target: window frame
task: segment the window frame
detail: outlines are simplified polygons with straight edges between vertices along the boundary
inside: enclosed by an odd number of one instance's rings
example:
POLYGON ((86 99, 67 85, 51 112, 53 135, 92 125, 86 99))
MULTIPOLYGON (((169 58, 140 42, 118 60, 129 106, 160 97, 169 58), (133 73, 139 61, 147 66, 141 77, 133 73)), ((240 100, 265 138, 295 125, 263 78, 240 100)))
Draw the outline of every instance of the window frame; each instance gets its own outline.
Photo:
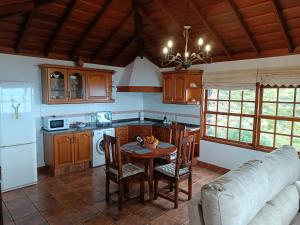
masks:
MULTIPOLYGON (((211 137, 206 135, 206 127, 210 125, 206 123, 206 114, 215 114, 217 119, 217 115, 224 114, 230 116, 230 106, 227 113, 221 113, 217 111, 214 113, 207 110, 208 102, 208 89, 204 89, 202 93, 204 97, 202 101, 203 105, 201 110, 202 114, 201 119, 201 139, 204 140, 238 147, 260 151, 266 152, 270 152, 277 148, 260 145, 260 133, 269 133, 267 132, 261 131, 261 119, 271 119, 276 121, 281 120, 286 121, 292 121, 291 134, 289 135, 284 135, 290 137, 290 144, 293 143, 294 131, 294 122, 300 122, 300 117, 295 117, 296 104, 300 104, 300 102, 296 101, 297 92, 297 88, 300 88, 300 86, 276 86, 264 85, 257 83, 255 91, 255 109, 253 117, 248 114, 243 114, 241 110, 241 114, 234 114, 234 116, 240 115, 240 123, 243 116, 253 118, 253 139, 252 143, 248 143, 237 141, 232 140, 228 140, 228 118, 227 125, 227 139, 224 139, 216 137, 211 137), (293 117, 281 116, 266 115, 262 115, 263 105, 263 93, 265 88, 277 88, 277 97, 276 102, 270 101, 271 102, 276 103, 276 115, 278 111, 278 104, 283 103, 293 104, 293 117), (294 97, 294 101, 292 102, 287 101, 283 102, 279 101, 279 88, 295 88, 294 97)), ((273 146, 275 142, 275 135, 277 134, 281 135, 280 133, 276 133, 276 122, 274 124, 274 135, 273 146)), ((238 131, 241 133, 241 124, 238 131)), ((218 127, 216 121, 215 127, 218 127)), ((229 97, 229 105, 231 101, 229 97)), ((239 102, 244 102, 242 97, 242 100, 239 102)), ((296 135, 296 137, 300 137, 300 135, 296 135)), ((216 101, 219 101, 218 96, 216 101)), ((299 157, 300 156, 300 152, 298 152, 299 157)), ((242 110, 242 104, 241 107, 242 110)))
POLYGON ((205 140, 219 143, 224 144, 236 146, 245 148, 252 149, 255 142, 255 132, 256 122, 257 98, 256 89, 255 92, 255 97, 254 101, 246 100, 244 100, 243 91, 242 93, 241 100, 232 100, 231 97, 231 91, 229 92, 229 96, 228 100, 220 100, 219 97, 219 90, 221 89, 216 89, 218 90, 217 99, 208 99, 208 91, 206 88, 203 93, 205 97, 204 98, 204 102, 202 121, 202 139, 205 140), (217 133, 217 127, 222 127, 227 128, 227 132, 226 139, 220 138, 215 136, 215 137, 206 136, 206 130, 207 126, 214 126, 217 133), (224 115, 228 116, 227 120, 227 124, 228 125, 224 126, 217 125, 217 120, 215 125, 211 125, 206 123, 206 118, 207 114, 211 114, 216 115, 216 121, 218 115, 224 115), (241 138, 241 130, 252 131, 252 143, 242 142, 240 138, 241 138), (246 118, 245 117, 253 118, 253 129, 254 130, 241 128, 242 118, 246 118), (254 114, 247 114, 243 113, 243 103, 245 102, 250 103, 254 103, 255 108, 254 110, 254 114), (228 137, 228 132, 230 128, 236 129, 239 130, 239 141, 233 140, 229 140, 228 137), (239 124, 240 122, 239 128, 237 128, 229 127, 229 116, 238 116, 240 119, 239 124), (230 103, 232 102, 240 102, 241 104, 241 108, 240 113, 231 113, 230 110, 230 103), (228 112, 219 112, 218 109, 219 105, 218 103, 221 102, 228 102, 228 112), (208 101, 213 101, 217 102, 217 111, 213 112, 208 110, 208 101))

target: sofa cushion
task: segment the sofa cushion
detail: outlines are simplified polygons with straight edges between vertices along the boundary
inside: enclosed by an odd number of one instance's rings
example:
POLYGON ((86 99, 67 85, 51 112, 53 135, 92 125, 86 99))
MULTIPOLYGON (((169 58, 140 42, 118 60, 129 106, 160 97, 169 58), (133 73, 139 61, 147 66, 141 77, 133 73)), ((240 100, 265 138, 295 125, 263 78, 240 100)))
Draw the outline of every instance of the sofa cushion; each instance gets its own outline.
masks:
POLYGON ((201 193, 203 210, 205 225, 243 225, 248 224, 265 204, 267 199, 269 187, 268 184, 268 176, 265 169, 262 165, 262 161, 258 160, 254 160, 243 164, 243 165, 236 169, 231 171, 212 182, 203 186, 201 193))
POLYGON ((297 189, 295 185, 290 185, 286 187, 270 201, 267 203, 273 206, 277 212, 278 215, 280 215, 281 221, 283 225, 289 225, 298 212, 299 208, 299 195, 297 189))
POLYGON ((258 213, 254 218, 248 225, 283 225, 281 220, 280 216, 277 211, 273 206, 269 204, 265 204, 265 205, 258 213))
POLYGON ((286 186, 294 183, 298 179, 299 173, 299 158, 297 153, 294 148, 288 146, 284 146, 276 150, 275 150, 269 154, 267 154, 262 158, 263 164, 268 174, 269 186, 268 197, 268 201, 272 199, 286 186))

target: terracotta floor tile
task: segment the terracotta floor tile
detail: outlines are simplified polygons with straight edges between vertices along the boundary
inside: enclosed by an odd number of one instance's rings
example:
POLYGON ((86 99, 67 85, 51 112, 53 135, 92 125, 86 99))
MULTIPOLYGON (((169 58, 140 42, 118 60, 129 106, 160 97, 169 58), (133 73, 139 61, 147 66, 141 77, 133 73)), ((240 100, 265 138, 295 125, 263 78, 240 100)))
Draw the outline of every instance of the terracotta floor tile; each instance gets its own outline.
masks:
POLYGON ((44 218, 42 217, 40 213, 35 213, 33 214, 32 214, 28 216, 22 218, 15 221, 16 225, 44 225, 48 224, 44 218))
MULTIPOLYGON (((148 183, 145 181, 145 202, 140 204, 139 197, 139 182, 134 180, 130 181, 130 186, 128 198, 124 199, 123 210, 119 212, 118 208, 117 185, 112 182, 110 190, 111 196, 109 204, 105 199, 105 174, 104 167, 98 167, 68 175, 55 177, 48 173, 42 172, 39 176, 39 184, 14 191, 8 192, 3 194, 3 208, 5 224, 10 225, 44 225, 48 224, 53 225, 81 225, 85 224, 90 225, 149 225, 188 225, 187 196, 181 192, 179 195, 179 209, 173 209, 174 204, 167 200, 160 198, 152 202, 148 202, 148 183)), ((222 170, 213 171, 206 167, 202 168, 198 166, 194 166, 193 175, 193 193, 199 191, 204 184, 211 181, 222 174, 222 170)), ((159 186, 160 190, 170 195, 166 182, 160 182, 159 186)), ((187 182, 182 182, 179 187, 186 188, 187 182)))
POLYGON ((183 224, 166 215, 162 215, 151 222, 151 225, 181 225, 183 224))

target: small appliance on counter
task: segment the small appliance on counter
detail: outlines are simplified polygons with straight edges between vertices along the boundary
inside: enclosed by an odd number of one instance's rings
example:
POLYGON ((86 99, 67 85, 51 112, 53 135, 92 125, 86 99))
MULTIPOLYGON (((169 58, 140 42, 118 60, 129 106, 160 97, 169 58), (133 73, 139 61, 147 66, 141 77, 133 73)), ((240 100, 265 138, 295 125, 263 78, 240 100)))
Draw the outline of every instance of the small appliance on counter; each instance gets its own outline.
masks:
POLYGON ((110 111, 103 111, 101 112, 96 112, 96 126, 99 127, 104 127, 111 126, 112 122, 112 112, 110 111))
POLYGON ((50 116, 52 117, 44 117, 43 120, 43 129, 47 130, 48 131, 54 131, 61 130, 70 129, 70 126, 68 118, 62 117, 50 116))

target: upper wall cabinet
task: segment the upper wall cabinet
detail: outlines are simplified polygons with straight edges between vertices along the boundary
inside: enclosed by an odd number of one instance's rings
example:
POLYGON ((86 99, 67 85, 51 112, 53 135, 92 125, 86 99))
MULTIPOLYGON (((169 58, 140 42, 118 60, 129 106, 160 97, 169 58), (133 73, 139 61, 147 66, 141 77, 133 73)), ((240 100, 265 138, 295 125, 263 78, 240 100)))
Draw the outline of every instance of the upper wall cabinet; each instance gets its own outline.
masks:
POLYGON ((112 102, 112 76, 115 71, 107 70, 100 70, 87 68, 77 67, 72 67, 53 65, 47 65, 45 64, 40 66, 42 71, 43 104, 57 104, 76 103, 99 102, 112 102))
POLYGON ((200 104, 201 98, 202 76, 203 71, 199 70, 184 70, 180 71, 163 72, 163 103, 184 104, 200 104))

